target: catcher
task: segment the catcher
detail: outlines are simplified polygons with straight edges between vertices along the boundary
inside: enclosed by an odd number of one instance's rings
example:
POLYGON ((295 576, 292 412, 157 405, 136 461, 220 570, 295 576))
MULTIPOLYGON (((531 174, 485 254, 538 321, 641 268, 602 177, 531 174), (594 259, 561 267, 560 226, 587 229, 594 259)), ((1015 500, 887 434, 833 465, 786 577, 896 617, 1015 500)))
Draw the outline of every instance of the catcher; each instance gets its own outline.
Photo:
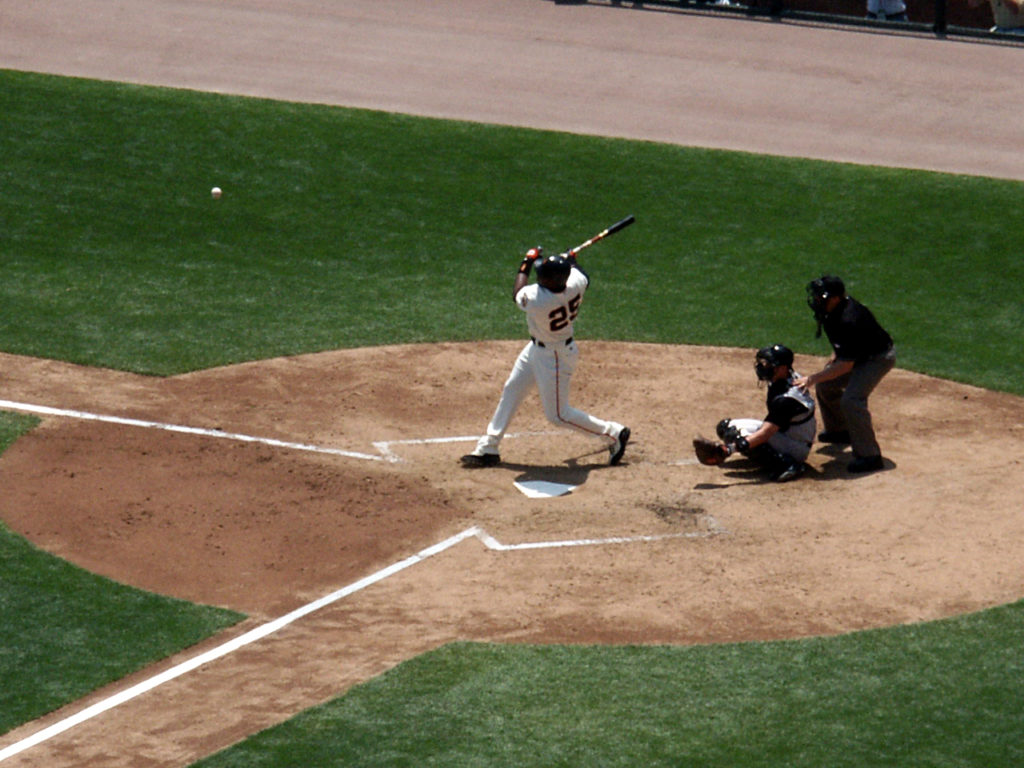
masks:
POLYGON ((699 436, 693 442, 696 457, 702 464, 719 465, 734 453, 738 452, 766 468, 774 482, 786 482, 800 477, 806 469, 806 462, 816 433, 815 406, 813 398, 793 384, 798 375, 792 368, 794 356, 791 350, 780 344, 758 349, 755 358, 755 370, 759 384, 765 381, 768 385, 766 401, 768 412, 764 419, 724 419, 715 427, 720 443, 699 436))

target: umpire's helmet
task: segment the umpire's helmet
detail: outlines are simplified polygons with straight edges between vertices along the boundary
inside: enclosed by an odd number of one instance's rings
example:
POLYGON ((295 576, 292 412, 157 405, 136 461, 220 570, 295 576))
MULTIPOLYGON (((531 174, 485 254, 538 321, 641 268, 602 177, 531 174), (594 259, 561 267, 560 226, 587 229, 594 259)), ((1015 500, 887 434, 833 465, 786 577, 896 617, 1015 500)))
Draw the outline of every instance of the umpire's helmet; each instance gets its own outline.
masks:
POLYGON ((792 369, 794 358, 794 353, 784 345, 774 343, 774 345, 762 348, 757 351, 755 359, 755 371, 759 380, 768 382, 772 380, 778 367, 783 366, 792 369))
POLYGON ((545 257, 536 267, 537 281, 546 288, 554 292, 560 292, 564 289, 572 268, 572 264, 566 256, 560 254, 545 257))
POLYGON ((829 275, 825 275, 810 282, 807 286, 807 302, 817 318, 821 319, 824 315, 825 307, 828 299, 836 296, 841 297, 845 296, 845 286, 841 278, 829 275))

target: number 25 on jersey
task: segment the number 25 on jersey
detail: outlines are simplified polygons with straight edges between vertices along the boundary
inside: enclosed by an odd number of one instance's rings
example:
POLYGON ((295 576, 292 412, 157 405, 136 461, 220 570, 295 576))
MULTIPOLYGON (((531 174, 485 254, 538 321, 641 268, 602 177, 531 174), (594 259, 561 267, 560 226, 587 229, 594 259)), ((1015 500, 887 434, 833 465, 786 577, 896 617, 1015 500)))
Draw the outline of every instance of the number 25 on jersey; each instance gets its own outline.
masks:
POLYGON ((577 295, 566 304, 556 308, 549 313, 549 327, 552 332, 556 332, 563 329, 577 317, 582 297, 581 295, 577 295))

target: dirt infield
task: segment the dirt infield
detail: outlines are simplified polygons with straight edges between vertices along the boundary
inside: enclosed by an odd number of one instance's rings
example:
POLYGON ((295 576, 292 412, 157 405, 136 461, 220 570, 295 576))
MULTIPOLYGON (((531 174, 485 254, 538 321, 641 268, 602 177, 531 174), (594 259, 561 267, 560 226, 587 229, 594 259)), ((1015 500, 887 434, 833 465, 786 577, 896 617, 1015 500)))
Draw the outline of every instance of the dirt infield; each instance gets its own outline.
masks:
MULTIPOLYGON (((413 655, 454 639, 547 642, 695 643, 827 634, 946 616, 1018 599, 1024 592, 1020 561, 1024 403, 1019 399, 896 370, 873 398, 888 470, 853 480, 842 471, 847 456, 819 447, 808 477, 784 486, 765 485, 739 463, 721 472, 693 464, 687 441, 726 415, 760 416, 763 396, 751 374, 751 351, 583 341, 574 399, 581 407, 631 425, 635 438, 621 467, 609 468, 601 446, 547 426, 534 399, 520 413, 498 469, 468 473, 455 462, 487 420, 520 343, 445 344, 341 351, 234 366, 161 380, 0 354, 3 399, 209 431, 203 434, 61 416, 48 418, 0 460, 4 522, 50 551, 99 573, 157 592, 248 611, 252 620, 181 658, 206 650, 472 527, 490 534, 492 547, 473 535, 252 644, 26 751, 5 765, 181 766, 339 693, 413 655), (578 487, 557 499, 529 499, 513 483, 529 479, 559 480, 578 487), (345 451, 345 455, 230 439, 235 434, 345 451)), ((95 0, 5 6, 0 33, 3 66, 677 142, 1024 178, 1024 160, 1013 141, 1018 87, 996 70, 1008 52, 996 47, 598 6, 516 0, 488 9, 466 2, 293 2, 286 13, 270 2, 137 2, 113 22, 95 0)), ((0 739, 0 748, 182 660, 171 660, 0 739)), ((822 361, 798 358, 807 371, 822 361)))
MULTIPOLYGON (((580 545, 499 551, 471 538, 218 662, 31 750, 28 764, 138 765, 138 754, 152 755, 154 765, 178 765, 329 697, 409 656, 454 639, 598 643, 716 642, 826 634, 946 616, 1012 600, 1024 591, 1018 560, 1024 529, 1017 484, 1024 441, 1020 399, 896 370, 876 393, 878 424, 890 470, 852 480, 842 469, 848 458, 825 446, 811 455, 812 473, 795 484, 768 485, 741 463, 720 471, 694 464, 687 442, 693 431, 710 432, 721 415, 759 415, 763 393, 752 380, 750 351, 587 342, 575 397, 579 404, 634 425, 635 438, 622 466, 609 468, 603 446, 567 433, 552 433, 534 400, 521 413, 499 469, 466 471, 456 463, 491 411, 516 341, 353 350, 260 362, 161 380, 9 356, 1 358, 7 399, 209 430, 211 435, 182 434, 157 428, 53 417, 3 455, 0 512, 7 523, 42 546, 99 573, 158 592, 249 611, 248 630, 472 526, 505 545, 572 542, 580 545), (513 485, 531 478, 578 485, 567 497, 530 500, 513 485), (219 438, 215 434, 252 436, 343 449, 348 457, 219 438), (586 539, 657 539, 586 545, 586 539), (998 457, 989 450, 995 432, 1003 435, 998 457), (109 750, 114 737, 132 751, 109 750)), ((806 370, 822 361, 799 358, 806 370)))

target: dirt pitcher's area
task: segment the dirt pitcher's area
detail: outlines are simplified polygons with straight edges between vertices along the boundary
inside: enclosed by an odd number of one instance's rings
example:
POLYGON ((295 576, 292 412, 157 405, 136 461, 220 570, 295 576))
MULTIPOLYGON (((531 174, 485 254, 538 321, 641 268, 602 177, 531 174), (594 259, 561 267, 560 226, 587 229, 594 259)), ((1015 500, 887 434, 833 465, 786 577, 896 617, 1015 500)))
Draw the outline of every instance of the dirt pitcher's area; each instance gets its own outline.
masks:
MULTIPOLYGON (((96 572, 149 590, 249 612, 246 624, 0 739, 0 749, 226 640, 374 574, 382 578, 273 634, 25 750, 4 766, 181 766, 331 697, 411 656, 453 639, 597 643, 698 643, 829 634, 951 615, 1021 598, 1023 402, 1017 398, 895 370, 872 399, 888 469, 853 479, 843 471, 849 454, 826 446, 815 448, 807 477, 783 486, 767 483, 740 460, 720 470, 695 465, 688 440, 726 416, 761 416, 764 392, 753 381, 752 351, 583 340, 573 399, 579 407, 632 426, 634 439, 621 466, 610 468, 603 445, 548 426, 534 397, 517 416, 499 468, 468 472, 456 462, 484 427, 521 342, 408 346, 342 351, 252 363, 161 380, 0 354, 0 399, 131 420, 130 424, 54 415, 0 458, 0 517, 43 548, 96 572), (531 499, 516 486, 534 479, 576 486, 559 498, 531 499), (442 550, 423 550, 472 527, 478 533, 442 550), (241 435, 303 446, 242 440, 241 435)), ((0 65, 13 67, 701 144, 1024 178, 1024 157, 1013 147, 1017 78, 999 93, 1001 47, 603 6, 516 0, 500 4, 371 2, 220 3, 143 0, 110 16, 103 2, 49 2, 2 8, 0 65)), ((800 356, 797 367, 810 371, 824 361, 800 356)))

